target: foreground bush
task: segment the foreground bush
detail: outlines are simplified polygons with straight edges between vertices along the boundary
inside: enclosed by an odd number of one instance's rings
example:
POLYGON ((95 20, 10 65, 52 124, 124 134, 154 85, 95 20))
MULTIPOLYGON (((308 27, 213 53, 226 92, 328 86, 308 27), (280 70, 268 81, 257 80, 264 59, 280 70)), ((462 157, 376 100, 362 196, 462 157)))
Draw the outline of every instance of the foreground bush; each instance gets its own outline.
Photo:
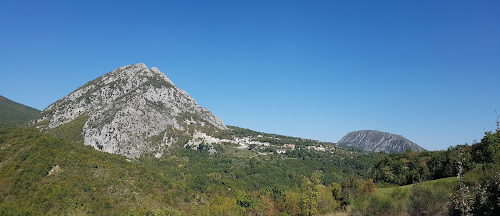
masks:
POLYGON ((417 215, 421 216, 430 215, 444 215, 448 214, 449 197, 451 193, 449 188, 441 186, 425 185, 417 184, 412 187, 410 196, 409 201, 408 209, 407 211, 409 215, 417 215))
POLYGON ((496 164, 484 164, 466 174, 463 179, 461 188, 455 192, 452 198, 452 203, 451 210, 454 215, 500 215, 500 167, 496 164))

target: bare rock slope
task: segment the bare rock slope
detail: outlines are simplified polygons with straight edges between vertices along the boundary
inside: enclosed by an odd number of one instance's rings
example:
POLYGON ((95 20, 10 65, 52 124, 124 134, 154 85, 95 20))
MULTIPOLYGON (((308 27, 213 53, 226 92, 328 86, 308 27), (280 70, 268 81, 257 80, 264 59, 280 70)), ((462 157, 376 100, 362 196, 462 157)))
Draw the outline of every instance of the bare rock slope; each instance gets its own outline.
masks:
POLYGON ((404 152, 408 149, 415 151, 424 151, 426 150, 411 141, 403 137, 403 136, 375 130, 362 130, 350 132, 338 141, 337 145, 344 147, 349 147, 358 149, 369 152, 376 152, 399 153, 404 152))
POLYGON ((119 154, 132 158, 136 158, 142 155, 153 155, 159 158, 167 148, 179 141, 179 134, 190 136, 195 130, 208 131, 214 131, 227 129, 225 124, 211 112, 202 107, 182 89, 177 88, 167 76, 154 67, 150 69, 141 63, 118 68, 80 87, 68 95, 49 106, 44 110, 41 117, 31 123, 44 130, 52 130, 77 120, 84 122, 81 134, 85 145, 89 145, 99 150, 111 153, 119 154))

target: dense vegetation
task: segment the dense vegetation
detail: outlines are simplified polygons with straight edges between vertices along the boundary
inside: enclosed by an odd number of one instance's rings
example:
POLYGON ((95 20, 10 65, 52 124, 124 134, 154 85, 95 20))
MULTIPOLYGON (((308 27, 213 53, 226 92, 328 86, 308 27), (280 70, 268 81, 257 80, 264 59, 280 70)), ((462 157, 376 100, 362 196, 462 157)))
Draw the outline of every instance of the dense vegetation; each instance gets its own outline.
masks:
MULTIPOLYGON (((194 149, 187 149, 180 146, 173 148, 169 154, 159 159, 147 157, 131 160, 119 155, 104 153, 82 144, 81 129, 85 116, 46 133, 31 129, 0 127, 0 215, 177 215, 306 215, 329 214, 333 212, 356 215, 500 215, 500 131, 486 133, 481 142, 471 145, 458 145, 445 151, 423 152, 406 152, 401 154, 367 153, 349 151, 338 148, 334 151, 321 152, 299 148, 280 154, 273 152, 263 155, 247 149, 237 149, 229 145, 216 145, 217 154, 209 154, 207 146, 201 145, 194 149)), ((277 145, 292 143, 298 146, 317 145, 327 146, 331 144, 317 141, 256 132, 232 126, 230 131, 219 132, 218 137, 250 136, 275 140, 277 145)))
POLYGON ((376 214, 389 215, 399 214, 420 215, 500 215, 500 129, 494 133, 487 132, 481 142, 470 145, 462 145, 451 147, 445 151, 414 153, 416 152, 406 152, 402 154, 392 154, 385 157, 377 163, 372 171, 371 176, 380 185, 394 184, 401 185, 416 183, 413 187, 405 186, 399 188, 381 189, 375 194, 361 199, 354 205, 357 212, 364 215, 372 215, 376 214), (436 181, 425 182, 425 180, 441 179, 436 181))
POLYGON ((464 173, 474 168, 479 164, 486 164, 491 163, 496 164, 500 164, 500 131, 495 133, 487 132, 481 142, 471 145, 460 145, 448 148, 446 151, 422 152, 406 152, 402 154, 391 154, 385 157, 376 164, 370 176, 377 182, 380 182, 393 184, 404 185, 418 182, 455 176, 460 172, 464 173))
POLYGON ((18 126, 26 123, 30 120, 37 116, 40 112, 39 110, 26 106, 10 100, 0 95, 0 126, 18 126))
MULTIPOLYGON (((122 156, 99 152, 81 143, 58 137, 56 133, 42 133, 32 129, 18 129, 1 127, 0 135, 0 215, 30 214, 34 215, 47 214, 131 214, 136 215, 169 213, 195 215, 209 213, 213 215, 272 214, 280 213, 294 215, 305 211, 326 213, 340 207, 343 200, 342 195, 332 196, 334 182, 341 182, 349 177, 366 175, 371 164, 380 159, 376 154, 366 157, 361 155, 345 156, 333 155, 328 153, 299 150, 290 153, 292 157, 277 157, 279 156, 243 158, 227 155, 223 151, 217 155, 211 155, 204 149, 194 150, 179 148, 163 159, 142 158, 136 161, 130 161, 122 156), (308 197, 313 197, 306 211, 308 197)), ((361 186, 366 182, 356 179, 361 186)))
POLYGON ((458 162, 462 163, 462 167, 467 171, 473 168, 474 164, 471 157, 471 146, 463 145, 448 148, 446 151, 420 152, 407 152, 400 154, 391 154, 379 161, 374 167, 370 176, 378 183, 386 183, 400 185, 404 185, 411 184, 423 181, 438 179, 447 177, 456 176, 458 172, 458 162))

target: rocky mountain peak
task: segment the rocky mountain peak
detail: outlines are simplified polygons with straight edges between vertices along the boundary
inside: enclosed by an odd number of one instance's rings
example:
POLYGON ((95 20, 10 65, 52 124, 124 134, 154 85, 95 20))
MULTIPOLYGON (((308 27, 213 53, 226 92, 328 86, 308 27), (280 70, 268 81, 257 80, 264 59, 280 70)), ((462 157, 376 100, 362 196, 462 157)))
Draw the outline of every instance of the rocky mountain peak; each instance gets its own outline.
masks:
POLYGON ((197 130, 213 131, 227 129, 224 123, 208 110, 202 107, 182 89, 177 88, 167 76, 156 68, 149 69, 145 64, 139 63, 118 68, 78 88, 71 93, 47 107, 42 113, 42 117, 31 123, 43 130, 51 130, 62 127, 70 123, 75 124, 76 121, 82 123, 81 134, 85 145, 90 145, 99 150, 111 153, 121 154, 131 158, 135 158, 144 155, 150 155, 161 156, 166 149, 179 140, 178 134, 190 134, 197 130))
POLYGON ((344 147, 349 147, 358 149, 369 152, 377 152, 400 153, 405 151, 408 149, 414 151, 423 151, 426 150, 416 144, 400 135, 394 134, 389 133, 376 130, 361 130, 359 131, 354 131, 350 132, 338 141, 337 145, 344 147))

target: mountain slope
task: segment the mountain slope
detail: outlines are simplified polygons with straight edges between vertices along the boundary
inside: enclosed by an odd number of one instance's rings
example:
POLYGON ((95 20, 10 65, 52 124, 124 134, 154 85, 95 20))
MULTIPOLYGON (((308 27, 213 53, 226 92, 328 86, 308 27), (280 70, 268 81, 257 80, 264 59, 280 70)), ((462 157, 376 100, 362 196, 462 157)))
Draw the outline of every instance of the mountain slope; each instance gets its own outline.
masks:
MULTIPOLYGON (((298 207, 297 190, 305 176, 309 176, 321 170, 322 180, 327 186, 350 176, 367 176, 369 169, 382 158, 380 154, 336 154, 299 150, 294 153, 293 158, 279 157, 270 158, 261 154, 251 158, 243 158, 226 153, 209 154, 206 150, 194 150, 182 148, 171 149, 173 157, 151 158, 141 158, 137 160, 129 160, 121 155, 104 153, 78 142, 72 142, 50 133, 43 133, 34 129, 0 127, 0 215, 248 215, 248 210, 236 203, 242 192, 249 199, 256 201, 260 199, 263 191, 275 191, 283 199, 275 200, 262 199, 278 207, 281 212, 298 212, 285 206, 298 207)), ((254 209, 258 211, 262 207, 255 204, 254 209)), ((331 198, 331 190, 327 191, 331 198)))
POLYGON ((84 127, 79 132, 79 127, 73 126, 71 133, 80 134, 85 145, 89 145, 99 150, 111 153, 119 154, 132 158, 136 158, 142 155, 153 155, 160 158, 166 149, 177 143, 181 143, 196 130, 210 132, 227 129, 223 122, 208 110, 202 107, 182 89, 177 88, 167 76, 154 67, 150 69, 141 63, 118 68, 84 85, 51 105, 44 110, 41 117, 31 123, 42 130, 56 130, 71 124, 84 127))
POLYGON ((426 150, 411 141, 403 137, 403 136, 375 130, 362 130, 350 132, 338 141, 337 145, 344 147, 350 148, 354 148, 369 152, 379 152, 396 153, 400 153, 405 151, 409 149, 413 151, 424 151, 426 150))
POLYGON ((32 129, 5 128, 0 126, 0 215, 121 215, 133 213, 137 216, 140 211, 158 209, 166 204, 154 199, 150 195, 160 196, 166 193, 170 176, 159 174, 160 170, 153 170, 149 167, 142 166, 140 162, 127 162, 125 157, 97 151, 80 143, 66 141, 48 133, 42 133, 32 129), (148 188, 153 186, 160 189, 153 190, 148 188))
POLYGON ((0 95, 0 126, 18 126, 23 124, 36 117, 40 112, 39 110, 24 105, 13 101, 0 95))

